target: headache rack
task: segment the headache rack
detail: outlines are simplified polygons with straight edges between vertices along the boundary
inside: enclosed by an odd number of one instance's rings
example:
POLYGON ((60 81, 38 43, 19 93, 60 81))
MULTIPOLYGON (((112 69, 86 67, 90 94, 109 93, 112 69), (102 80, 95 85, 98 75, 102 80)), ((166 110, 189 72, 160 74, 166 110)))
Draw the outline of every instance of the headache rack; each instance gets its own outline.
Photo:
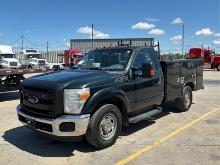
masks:
MULTIPOLYGON (((130 39, 128 44, 127 41, 128 43, 127 39, 126 41, 122 40, 118 40, 118 45, 116 46, 121 47, 121 46, 125 47, 125 46, 129 47, 133 46, 132 43, 132 39, 131 41, 130 39)), ((159 60, 160 58, 160 43, 161 42, 157 41, 157 44, 155 44, 151 42, 151 45, 149 46, 145 43, 144 46, 146 47, 153 47, 153 48, 157 47, 157 53, 159 60)))

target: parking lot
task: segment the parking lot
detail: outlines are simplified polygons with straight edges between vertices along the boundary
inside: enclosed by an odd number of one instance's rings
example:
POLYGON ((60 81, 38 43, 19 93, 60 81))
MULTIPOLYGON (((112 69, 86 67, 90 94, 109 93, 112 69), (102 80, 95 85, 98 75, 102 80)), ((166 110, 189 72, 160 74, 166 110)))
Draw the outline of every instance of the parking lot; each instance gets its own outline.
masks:
POLYGON ((36 165, 43 164, 117 164, 158 164, 164 165, 177 164, 181 165, 190 164, 198 165, 205 164, 214 165, 220 164, 220 76, 220 72, 211 70, 204 70, 204 83, 205 89, 194 93, 193 104, 189 112, 178 113, 173 110, 171 106, 167 106, 166 111, 155 117, 155 121, 145 121, 132 125, 128 128, 124 128, 120 136, 115 145, 103 150, 98 150, 90 145, 85 140, 76 143, 68 142, 60 142, 52 140, 37 134, 26 128, 17 120, 16 111, 16 107, 19 103, 19 97, 18 93, 4 94, 0 95, 0 157, 0 164, 15 164, 19 165, 26 164, 36 165))

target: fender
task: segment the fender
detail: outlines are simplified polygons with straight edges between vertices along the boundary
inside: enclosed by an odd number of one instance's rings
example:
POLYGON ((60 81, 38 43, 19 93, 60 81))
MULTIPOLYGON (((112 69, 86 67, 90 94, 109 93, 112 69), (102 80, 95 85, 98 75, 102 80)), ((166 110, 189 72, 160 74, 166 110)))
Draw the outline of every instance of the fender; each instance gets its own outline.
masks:
MULTIPOLYGON (((196 90, 196 86, 195 82, 193 82, 189 81, 189 82, 184 83, 182 89, 183 90, 184 87, 187 86, 191 87, 192 91, 195 91, 196 90)), ((182 96, 182 91, 181 93, 182 96)))
POLYGON ((100 90, 91 96, 87 102, 85 104, 82 110, 83 115, 84 114, 93 113, 96 111, 95 107, 105 100, 107 100, 109 98, 114 97, 118 99, 122 102, 123 102, 124 106, 126 107, 126 111, 128 111, 128 100, 125 94, 122 90, 112 87, 108 87, 110 88, 107 88, 100 90))

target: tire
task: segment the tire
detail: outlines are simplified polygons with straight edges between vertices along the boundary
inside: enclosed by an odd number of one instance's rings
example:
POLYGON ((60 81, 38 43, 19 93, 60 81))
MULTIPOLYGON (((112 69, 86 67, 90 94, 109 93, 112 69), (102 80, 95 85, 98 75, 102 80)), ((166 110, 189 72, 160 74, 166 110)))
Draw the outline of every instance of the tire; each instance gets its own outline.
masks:
POLYGON ((54 65, 53 68, 54 71, 59 71, 60 70, 60 66, 58 65, 54 65))
POLYGON ((220 70, 220 64, 216 67, 219 72, 220 70))
POLYGON ((102 149, 110 146, 114 144, 116 141, 121 132, 122 124, 122 118, 120 110, 114 105, 112 104, 106 104, 102 106, 93 114, 93 115, 90 120, 87 131, 86 136, 86 140, 92 145, 100 149, 102 149))
POLYGON ((178 98, 176 99, 174 104, 175 104, 176 111, 177 110, 181 112, 184 112, 189 110, 191 106, 192 102, 192 91, 191 87, 187 86, 185 86, 183 90, 183 93, 181 98, 178 98))

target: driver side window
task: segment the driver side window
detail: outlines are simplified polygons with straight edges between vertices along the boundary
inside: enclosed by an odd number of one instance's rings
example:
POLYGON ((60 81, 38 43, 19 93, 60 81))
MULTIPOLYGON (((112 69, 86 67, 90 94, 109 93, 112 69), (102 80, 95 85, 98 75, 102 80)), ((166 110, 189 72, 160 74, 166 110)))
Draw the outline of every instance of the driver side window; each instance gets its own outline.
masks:
POLYGON ((136 74, 141 76, 142 74, 142 64, 145 63, 150 63, 152 64, 155 71, 157 71, 156 66, 151 56, 149 51, 147 51, 141 50, 143 51, 139 51, 136 55, 133 63, 133 67, 137 69, 136 74))

